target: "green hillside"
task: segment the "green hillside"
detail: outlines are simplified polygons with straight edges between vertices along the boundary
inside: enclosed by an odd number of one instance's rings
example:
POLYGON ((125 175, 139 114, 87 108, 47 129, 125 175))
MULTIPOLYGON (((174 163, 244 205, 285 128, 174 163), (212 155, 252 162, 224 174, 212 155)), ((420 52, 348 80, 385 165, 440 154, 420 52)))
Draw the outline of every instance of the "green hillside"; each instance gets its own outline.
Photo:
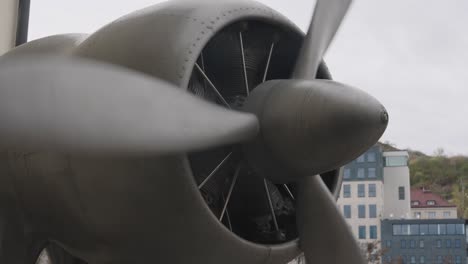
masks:
MULTIPOLYGON (((459 217, 464 210, 464 217, 468 217, 468 157, 464 156, 449 156, 445 155, 443 149, 439 149, 432 155, 427 155, 421 152, 412 150, 408 150, 410 158, 409 162, 411 187, 423 187, 441 195, 442 197, 458 206, 459 217), (463 185, 465 188, 465 197, 463 202, 463 185)), ((385 150, 396 150, 395 145, 380 143, 385 150)))

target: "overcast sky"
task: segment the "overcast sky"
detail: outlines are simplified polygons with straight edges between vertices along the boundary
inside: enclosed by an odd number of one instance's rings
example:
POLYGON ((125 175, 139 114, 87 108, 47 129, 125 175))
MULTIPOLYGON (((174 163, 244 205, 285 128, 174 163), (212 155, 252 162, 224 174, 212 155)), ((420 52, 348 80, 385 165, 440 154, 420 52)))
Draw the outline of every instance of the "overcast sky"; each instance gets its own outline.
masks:
MULTIPOLYGON (((361 88, 378 98, 386 107, 390 115, 390 123, 382 139, 394 143, 399 147, 416 149, 431 154, 437 147, 443 147, 448 154, 468 154, 468 0, 356 0, 353 5, 325 58, 335 80, 361 88)), ((160 2, 159 0, 76 0, 72 1, 54 0, 32 0, 29 38, 34 39, 53 34, 75 32, 90 33, 117 18, 132 11, 160 2)), ((260 0, 262 2, 287 16, 304 30, 307 28, 314 5, 313 1, 286 0, 260 0)))

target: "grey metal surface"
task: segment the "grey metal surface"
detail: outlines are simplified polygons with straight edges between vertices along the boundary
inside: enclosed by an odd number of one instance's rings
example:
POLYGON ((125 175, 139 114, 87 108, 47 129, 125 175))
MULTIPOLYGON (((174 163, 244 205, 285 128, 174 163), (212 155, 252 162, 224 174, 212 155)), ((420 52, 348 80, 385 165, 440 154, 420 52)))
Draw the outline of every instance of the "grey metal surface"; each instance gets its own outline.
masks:
POLYGON ((31 41, 23 44, 11 50, 2 56, 2 58, 14 56, 26 56, 36 54, 65 54, 69 53, 81 43, 88 35, 86 34, 67 34, 55 35, 42 38, 31 41))
POLYGON ((375 98, 358 89, 337 82, 325 80, 273 80, 262 84, 253 91, 246 104, 246 110, 257 114, 262 132, 252 144, 252 146, 247 146, 247 152, 252 151, 250 158, 253 165, 277 182, 286 182, 298 177, 323 173, 344 165, 370 148, 381 136, 387 127, 386 110, 375 98))
POLYGON ((158 155, 174 153, 181 153, 234 143, 248 139, 258 132, 258 121, 254 115, 226 109, 205 101, 178 89, 163 81, 119 67, 76 58, 36 57, 9 59, 0 62, 0 119, 2 123, 0 130, 0 146, 12 150, 39 151, 51 151, 96 154, 117 154, 158 155), (190 113, 198 113, 198 118, 194 119, 190 113))
POLYGON ((146 8, 123 17, 105 26, 93 34, 78 47, 74 54, 116 64, 158 77, 185 89, 187 85, 196 60, 205 45, 215 34, 228 25, 241 20, 253 19, 267 22, 297 33, 303 34, 296 26, 285 17, 272 9, 258 2, 246 0, 228 0, 222 1, 200 0, 189 0, 185 1, 170 1, 146 8))
MULTIPOLYGON (((194 180, 185 151, 204 148, 246 140, 256 134, 256 119, 252 115, 230 112, 198 100, 151 77, 156 77, 185 90, 198 57, 206 43, 219 31, 232 23, 245 20, 258 20, 301 35, 296 26, 274 11, 258 3, 249 1, 189 1, 167 2, 135 12, 113 22, 85 39, 63 37, 25 45, 21 53, 57 51, 69 55, 69 64, 57 64, 39 69, 38 65, 22 66, 11 64, 16 58, 4 58, 0 78, 3 103, 0 119, 12 121, 6 125, 21 130, 7 132, 0 136, 5 145, 16 143, 47 149, 73 151, 65 154, 54 152, 14 152, 10 148, 1 153, 0 173, 9 177, 0 177, 0 202, 4 203, 2 210, 7 217, 8 234, 4 238, 10 249, 4 257, 8 264, 24 262, 24 255, 31 241, 46 239, 55 241, 74 255, 92 264, 107 263, 144 263, 155 260, 162 263, 285 263, 300 253, 297 240, 275 245, 253 243, 239 237, 220 222, 204 201, 194 180), (165 146, 164 151, 145 151, 145 156, 119 155, 83 155, 91 148, 93 153, 115 146, 132 154, 135 141, 138 149, 165 146), (38 125, 47 136, 64 130, 63 141, 35 137, 30 125, 38 125), (137 74, 116 67, 84 65, 75 56, 118 65, 141 73, 137 74), (14 77, 24 71, 32 79, 22 80, 14 77), (154 131, 159 141, 151 141, 152 132, 142 136, 142 131, 154 131), (70 140, 84 131, 86 140, 70 140), (169 124, 169 129, 160 134, 161 124, 169 124), (64 117, 51 120, 48 112, 64 117), (189 118, 191 110, 198 113, 197 119, 189 118), (13 134, 18 131, 24 132, 23 139, 13 134), (59 103, 59 109, 47 102, 59 103), (25 90, 34 88, 33 96, 25 90), (113 105, 106 95, 117 102, 113 105)), ((300 192, 297 196, 298 224, 301 240, 300 245, 309 262, 362 263, 357 247, 335 205, 330 191, 337 197, 342 174, 335 168, 358 155, 382 133, 387 121, 380 105, 372 98, 338 83, 294 80, 265 83, 265 92, 258 91, 249 111, 260 115, 261 128, 260 142, 248 142, 245 148, 248 157, 259 164, 282 164, 275 174, 285 173, 274 180, 295 180, 300 192), (326 234, 331 238, 326 241, 315 234, 326 234), (281 84, 285 89, 276 89, 270 83, 281 84), (278 134, 264 131, 277 128, 278 134), (322 173, 322 179, 309 173, 322 173), (266 145, 268 150, 257 151, 266 145), (278 100, 283 95, 289 100, 278 100), (266 116, 258 113, 267 110, 266 116)), ((294 75, 312 80, 319 63, 350 2, 346 1, 329 9, 328 3, 319 1, 318 15, 313 22, 297 65, 313 75, 294 75)))
POLYGON ((320 263, 366 263, 362 255, 359 247, 345 220, 342 216, 335 204, 334 198, 328 191, 320 177, 318 175, 306 177, 299 182, 299 187, 297 213, 297 217, 300 241, 300 245, 303 250, 307 262, 320 263))
POLYGON ((335 35, 352 1, 350 0, 317 0, 309 28, 303 43, 296 65, 293 75, 293 78, 298 79, 304 79, 311 80, 315 79, 318 67, 323 57, 335 35))

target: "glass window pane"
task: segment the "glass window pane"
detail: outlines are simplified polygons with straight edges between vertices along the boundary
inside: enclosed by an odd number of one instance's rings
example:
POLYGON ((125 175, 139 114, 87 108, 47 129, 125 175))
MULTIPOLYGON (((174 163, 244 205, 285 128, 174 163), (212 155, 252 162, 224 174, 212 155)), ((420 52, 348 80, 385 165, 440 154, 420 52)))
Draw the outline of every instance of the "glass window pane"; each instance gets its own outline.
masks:
POLYGON ((377 185, 376 187, 375 183, 370 183, 369 186, 369 197, 376 197, 377 192, 376 188, 377 190, 377 185))
POLYGON ((386 248, 391 248, 392 244, 392 241, 390 240, 386 240, 386 248))
POLYGON ((437 224, 429 224, 429 234, 433 235, 437 235, 438 233, 438 231, 437 224))
POLYGON ((419 246, 420 248, 424 248, 424 240, 419 240, 419 246))
POLYGON ((365 184, 358 184, 358 197, 365 197, 365 184))
POLYGON ((455 224, 447 224, 447 234, 450 235, 451 235, 455 234, 456 230, 455 232, 455 224))
POLYGON ((363 179, 365 177, 364 173, 365 174, 364 168, 358 168, 357 173, 357 178, 363 179))
POLYGON ((376 156, 375 152, 371 152, 367 153, 367 161, 370 162, 375 162, 376 160, 376 156))
POLYGON ((345 218, 351 218, 351 206, 349 205, 345 205, 343 206, 344 214, 345 218))
POLYGON ((428 225, 426 224, 421 224, 420 227, 420 235, 427 235, 428 233, 428 225))
POLYGON ((368 196, 371 197, 376 197, 376 184, 369 184, 368 187, 368 196))
POLYGON ((405 198, 405 188, 403 186, 399 186, 401 187, 398 187, 398 192, 399 200, 404 200, 405 198))
POLYGON ((393 224, 393 235, 401 235, 402 233, 401 229, 401 225, 397 224, 393 224))
POLYGON ((346 179, 347 179, 351 178, 351 170, 349 168, 345 168, 343 174, 343 178, 346 179))
POLYGON ((376 218, 377 216, 377 212, 376 208, 377 209, 375 204, 371 204, 370 206, 369 204, 369 218, 376 218))
POLYGON ((365 205, 358 205, 358 218, 365 218, 365 205))
POLYGON ((348 184, 344 184, 343 187, 343 196, 344 198, 348 198, 351 197, 351 186, 348 184))
POLYGON ((369 227, 370 237, 368 238, 373 239, 377 239, 377 226, 373 225, 372 225, 369 227))
POLYGON ((456 234, 464 234, 464 224, 456 224, 456 234))
POLYGON ((360 163, 360 162, 364 162, 365 161, 364 156, 364 154, 360 156, 355 160, 360 163))
POLYGON ((400 243, 401 248, 406 248, 406 240, 401 240, 400 243))
POLYGON ((402 234, 405 235, 409 235, 409 224, 403 224, 402 227, 402 234))
POLYGON ((366 227, 364 226, 360 226, 358 227, 359 239, 366 239, 366 227))
POLYGON ((419 225, 417 224, 411 224, 410 227, 410 235, 419 235, 419 225))
POLYGON ((368 168, 368 178, 376 178, 376 169, 374 168, 368 168))
POLYGON ((446 230, 446 224, 441 224, 437 225, 439 226, 439 234, 441 235, 445 235, 447 231, 446 230))
POLYGON ((446 239, 445 243, 446 241, 446 248, 451 248, 451 240, 450 239, 446 239))
POLYGON ((456 239, 455 242, 455 246, 456 248, 460 248, 461 247, 461 243, 460 239, 456 239))
POLYGON ((405 156, 395 156, 391 157, 385 157, 385 166, 391 167, 392 166, 407 166, 407 157, 405 156))

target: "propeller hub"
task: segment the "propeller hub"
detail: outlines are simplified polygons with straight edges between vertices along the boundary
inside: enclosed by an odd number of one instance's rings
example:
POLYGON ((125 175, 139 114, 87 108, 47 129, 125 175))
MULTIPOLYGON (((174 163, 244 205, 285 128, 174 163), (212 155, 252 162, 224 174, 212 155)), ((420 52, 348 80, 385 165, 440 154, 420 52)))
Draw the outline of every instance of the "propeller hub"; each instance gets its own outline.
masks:
POLYGON ((364 152, 378 140, 385 130, 388 122, 388 114, 384 107, 374 98, 361 90, 336 82, 328 80, 274 80, 262 84, 253 90, 245 105, 243 110, 256 114, 259 120, 261 131, 255 139, 245 145, 246 155, 254 167, 267 177, 276 182, 286 182, 306 176, 319 174, 344 165, 364 152))

